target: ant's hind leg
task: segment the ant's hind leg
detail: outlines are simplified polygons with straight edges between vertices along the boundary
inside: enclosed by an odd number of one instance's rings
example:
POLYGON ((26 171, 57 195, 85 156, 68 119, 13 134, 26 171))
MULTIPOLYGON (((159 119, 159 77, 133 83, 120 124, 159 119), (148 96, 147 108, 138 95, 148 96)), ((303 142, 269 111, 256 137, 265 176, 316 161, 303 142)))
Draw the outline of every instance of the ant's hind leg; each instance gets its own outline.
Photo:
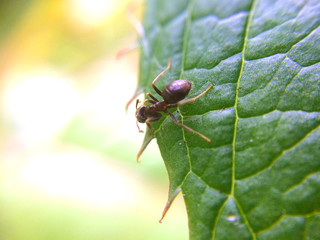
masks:
POLYGON ((166 69, 164 70, 153 80, 152 85, 155 91, 161 96, 161 91, 155 86, 155 82, 168 70, 169 70, 169 69, 171 65, 171 59, 168 59, 168 65, 166 69))
POLYGON ((167 112, 176 124, 181 127, 187 130, 188 131, 193 133, 199 136, 208 142, 212 142, 211 141, 209 138, 198 132, 185 125, 184 125, 178 121, 172 113, 168 112, 167 112))
POLYGON ((184 99, 180 101, 173 105, 176 105, 172 107, 174 107, 178 106, 191 102, 195 101, 197 99, 206 93, 212 86, 211 84, 206 90, 197 96, 193 98, 188 99, 184 99))

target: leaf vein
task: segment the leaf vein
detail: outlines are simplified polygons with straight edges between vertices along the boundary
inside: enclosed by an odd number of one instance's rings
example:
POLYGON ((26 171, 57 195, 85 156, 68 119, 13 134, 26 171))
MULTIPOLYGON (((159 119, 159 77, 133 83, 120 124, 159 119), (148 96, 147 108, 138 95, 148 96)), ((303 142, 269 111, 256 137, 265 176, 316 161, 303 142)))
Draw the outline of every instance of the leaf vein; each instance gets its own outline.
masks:
POLYGON ((311 172, 305 175, 301 180, 301 181, 291 186, 283 192, 283 194, 287 193, 296 187, 302 184, 306 181, 307 181, 309 177, 313 176, 311 175, 316 175, 320 173, 320 172, 318 169, 317 171, 311 172))
POLYGON ((290 83, 289 81, 286 87, 282 92, 282 93, 279 98, 278 104, 277 104, 276 108, 277 110, 280 103, 281 102, 284 95, 285 94, 288 87, 299 74, 302 70, 304 68, 300 68, 300 70, 294 74, 294 75, 290 81, 290 83))
POLYGON ((222 211, 224 208, 229 199, 230 198, 226 198, 222 204, 221 207, 218 212, 217 215, 216 219, 213 226, 212 235, 212 239, 215 239, 215 234, 218 220, 220 219, 222 212, 222 211))
POLYGON ((281 68, 282 64, 285 59, 284 57, 274 73, 273 74, 272 79, 271 77, 270 81, 267 82, 263 87, 257 88, 250 92, 248 92, 245 94, 241 95, 241 98, 243 98, 250 94, 254 94, 256 90, 262 90, 269 86, 269 85, 271 82, 275 77, 281 68))
POLYGON ((313 133, 313 131, 318 130, 316 129, 320 128, 320 125, 317 125, 316 127, 312 129, 307 133, 306 133, 304 137, 302 138, 297 142, 290 147, 282 150, 280 154, 271 161, 269 165, 262 169, 254 173, 255 174, 247 175, 246 177, 242 178, 235 179, 237 180, 241 180, 252 177, 272 167, 275 162, 288 151, 292 150, 305 140, 309 135, 313 133))

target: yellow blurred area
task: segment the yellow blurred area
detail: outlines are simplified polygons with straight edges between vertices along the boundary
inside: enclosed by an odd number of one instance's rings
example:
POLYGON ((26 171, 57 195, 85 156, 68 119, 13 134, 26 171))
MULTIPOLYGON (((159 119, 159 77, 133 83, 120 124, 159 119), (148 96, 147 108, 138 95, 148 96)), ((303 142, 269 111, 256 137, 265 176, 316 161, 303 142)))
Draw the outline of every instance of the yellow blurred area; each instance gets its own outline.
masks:
MULTIPOLYGON (((0 2, 0 163, 0 239, 12 240, 73 239, 187 239, 187 219, 182 199, 178 198, 167 215, 162 225, 157 222, 167 201, 168 181, 164 165, 155 142, 151 144, 141 158, 142 164, 136 164, 135 159, 144 135, 138 133, 135 123, 133 104, 125 114, 124 106, 135 90, 138 73, 138 51, 126 55, 120 60, 115 59, 117 52, 136 41, 137 35, 125 16, 129 0, 104 0, 65 0, 53 1, 27 0, 21 1, 14 0, 0 2)), ((139 17, 143 7, 142 3, 135 13, 139 17)))

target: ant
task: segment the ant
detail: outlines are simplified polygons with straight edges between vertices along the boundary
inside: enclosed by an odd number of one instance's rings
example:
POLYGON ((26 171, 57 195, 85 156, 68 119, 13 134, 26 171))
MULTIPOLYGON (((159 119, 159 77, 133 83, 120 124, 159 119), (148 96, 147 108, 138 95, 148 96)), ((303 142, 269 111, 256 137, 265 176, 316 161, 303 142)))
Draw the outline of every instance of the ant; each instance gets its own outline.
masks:
MULTIPOLYGON (((139 132, 142 132, 138 126, 138 122, 142 123, 146 123, 152 135, 151 140, 154 136, 153 130, 149 122, 154 122, 160 119, 162 116, 161 112, 168 114, 173 119, 174 123, 190 132, 196 134, 208 142, 212 141, 202 134, 179 122, 176 118, 172 113, 167 110, 170 108, 174 108, 187 103, 194 101, 206 93, 212 86, 211 85, 203 92, 197 96, 189 99, 184 99, 188 94, 191 88, 192 82, 185 80, 176 80, 170 83, 161 91, 154 85, 164 73, 170 68, 171 64, 171 58, 168 61, 168 66, 153 80, 152 85, 154 89, 163 99, 163 101, 160 101, 155 97, 149 93, 145 94, 152 99, 146 99, 140 107, 138 107, 139 99, 137 99, 136 104, 136 111, 135 115, 137 120, 137 125, 139 132), (151 105, 145 105, 145 103, 151 103, 151 105)), ((138 159, 142 153, 140 150, 137 159, 138 159)))

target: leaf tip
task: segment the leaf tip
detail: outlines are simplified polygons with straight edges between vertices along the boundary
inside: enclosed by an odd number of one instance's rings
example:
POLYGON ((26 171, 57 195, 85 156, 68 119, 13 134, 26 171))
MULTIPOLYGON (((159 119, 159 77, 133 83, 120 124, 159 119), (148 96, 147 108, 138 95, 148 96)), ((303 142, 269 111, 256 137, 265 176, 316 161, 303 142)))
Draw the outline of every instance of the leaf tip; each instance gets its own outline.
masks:
POLYGON ((172 204, 174 200, 177 196, 180 191, 181 193, 181 189, 180 186, 170 198, 169 198, 163 211, 161 219, 157 222, 162 223, 162 221, 164 218, 169 209, 172 204))

